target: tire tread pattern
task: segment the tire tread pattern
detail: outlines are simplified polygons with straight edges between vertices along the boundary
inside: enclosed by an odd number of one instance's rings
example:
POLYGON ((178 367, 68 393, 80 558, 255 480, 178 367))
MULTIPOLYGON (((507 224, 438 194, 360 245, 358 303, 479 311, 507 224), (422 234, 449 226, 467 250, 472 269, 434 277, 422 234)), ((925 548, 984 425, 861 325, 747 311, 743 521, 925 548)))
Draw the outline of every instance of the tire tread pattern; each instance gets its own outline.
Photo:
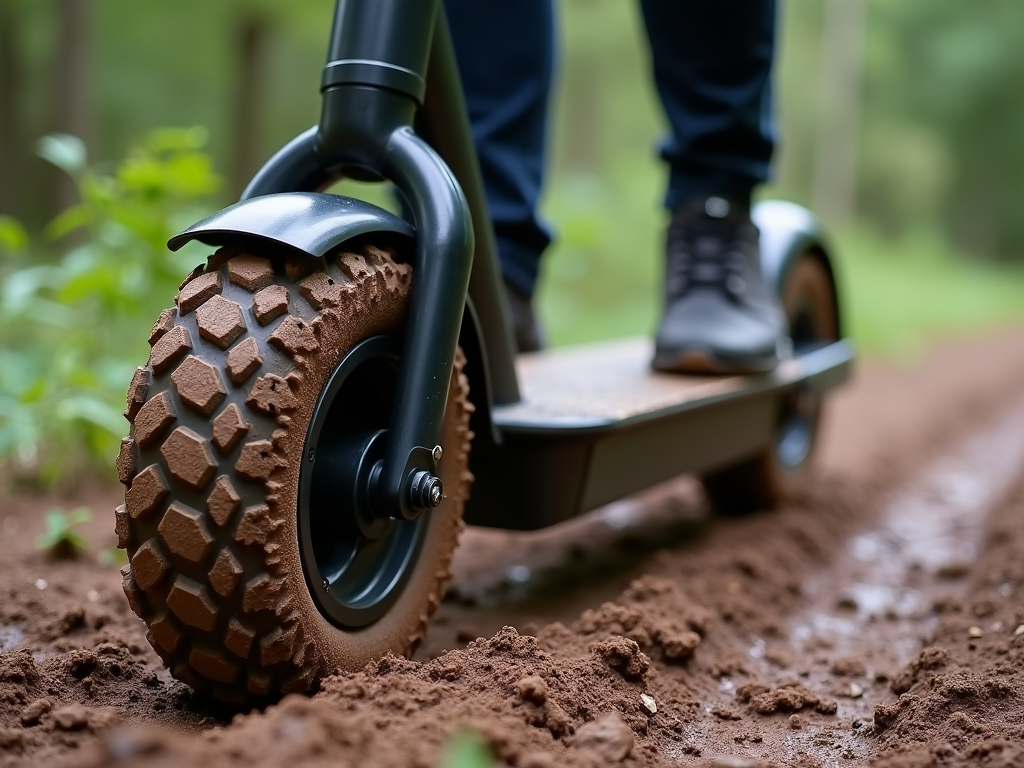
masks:
MULTIPOLYGON (((316 261, 304 256, 272 261, 225 246, 183 281, 175 308, 162 311, 152 329, 150 362, 137 370, 128 393, 125 416, 133 427, 121 445, 117 466, 127 499, 116 515, 119 544, 127 549, 130 563, 122 569, 124 589, 132 608, 149 626, 148 640, 175 676, 197 690, 238 706, 262 703, 290 692, 306 692, 333 669, 313 633, 305 631, 302 610, 295 599, 296 574, 286 566, 288 515, 294 516, 294 501, 285 491, 295 486, 308 418, 324 375, 351 345, 370 334, 397 330, 404 319, 412 268, 396 261, 392 252, 364 244, 358 252, 344 252, 316 261)), ((472 477, 466 468, 470 441, 468 387, 459 350, 449 402, 449 418, 456 419, 460 445, 451 447, 459 471, 457 487, 445 489, 455 507, 453 541, 462 527, 461 512, 472 477)), ((395 638, 393 651, 408 654, 421 641, 450 574, 451 552, 438 561, 427 604, 407 637, 395 638)))

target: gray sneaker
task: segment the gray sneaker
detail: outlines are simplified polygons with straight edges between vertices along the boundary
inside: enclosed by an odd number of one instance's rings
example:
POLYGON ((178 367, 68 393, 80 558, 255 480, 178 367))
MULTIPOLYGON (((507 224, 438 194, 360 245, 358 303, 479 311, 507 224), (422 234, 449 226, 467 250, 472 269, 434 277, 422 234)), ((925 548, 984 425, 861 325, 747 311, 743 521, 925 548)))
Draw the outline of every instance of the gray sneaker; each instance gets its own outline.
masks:
POLYGON ((774 370, 789 345, 787 324, 778 299, 764 279, 759 259, 759 231, 750 219, 748 207, 719 196, 690 200, 675 210, 668 230, 666 252, 666 292, 665 311, 657 333, 653 367, 661 371, 724 374, 764 372, 774 370))

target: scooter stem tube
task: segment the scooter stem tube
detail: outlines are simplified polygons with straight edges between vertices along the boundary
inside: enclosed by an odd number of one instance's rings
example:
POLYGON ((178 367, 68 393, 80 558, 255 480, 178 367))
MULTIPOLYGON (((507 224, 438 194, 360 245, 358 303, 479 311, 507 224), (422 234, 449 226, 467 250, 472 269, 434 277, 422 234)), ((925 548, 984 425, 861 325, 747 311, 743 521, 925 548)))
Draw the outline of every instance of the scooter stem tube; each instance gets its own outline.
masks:
POLYGON ((457 181, 440 156, 411 130, 415 109, 423 98, 424 78, 438 6, 437 0, 338 0, 329 58, 322 81, 323 105, 314 149, 326 168, 336 176, 380 176, 393 182, 407 200, 416 228, 413 286, 386 452, 373 486, 371 502, 377 514, 410 519, 420 512, 412 506, 408 485, 415 470, 437 471, 432 449, 439 441, 473 259, 473 233, 467 201, 457 181))

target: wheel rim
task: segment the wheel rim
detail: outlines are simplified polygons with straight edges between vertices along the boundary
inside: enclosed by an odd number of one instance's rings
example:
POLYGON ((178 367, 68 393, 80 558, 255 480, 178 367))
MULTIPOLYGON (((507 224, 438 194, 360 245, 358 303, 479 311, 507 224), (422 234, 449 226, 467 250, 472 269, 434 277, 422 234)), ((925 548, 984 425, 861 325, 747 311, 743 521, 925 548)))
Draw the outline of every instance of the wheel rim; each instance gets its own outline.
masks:
POLYGON ((356 345, 336 367, 316 403, 308 430, 299 485, 298 527, 305 580, 321 613, 336 626, 349 629, 365 627, 382 617, 401 595, 421 549, 430 516, 425 515, 411 522, 379 518, 372 513, 366 491, 371 473, 385 452, 397 376, 399 341, 391 336, 374 336, 356 345))
MULTIPOLYGON (((831 296, 831 285, 820 264, 814 257, 804 256, 794 267, 794 271, 801 270, 805 273, 792 276, 796 284, 796 291, 787 291, 783 298, 794 352, 798 357, 835 340, 834 317, 834 300, 831 296)), ((788 472, 797 472, 804 464, 812 452, 822 405, 822 397, 806 386, 797 386, 781 399, 776 436, 775 453, 781 467, 788 472)))

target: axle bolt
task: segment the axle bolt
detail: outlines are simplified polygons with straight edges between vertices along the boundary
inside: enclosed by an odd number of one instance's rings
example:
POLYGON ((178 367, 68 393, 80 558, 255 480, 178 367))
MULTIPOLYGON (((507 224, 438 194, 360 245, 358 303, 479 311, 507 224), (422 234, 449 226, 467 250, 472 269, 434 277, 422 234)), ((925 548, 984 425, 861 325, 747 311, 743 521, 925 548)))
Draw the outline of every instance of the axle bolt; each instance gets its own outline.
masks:
POLYGON ((427 471, 423 470, 414 473, 410 486, 410 504, 415 509, 436 508, 443 499, 443 487, 440 479, 427 471))

